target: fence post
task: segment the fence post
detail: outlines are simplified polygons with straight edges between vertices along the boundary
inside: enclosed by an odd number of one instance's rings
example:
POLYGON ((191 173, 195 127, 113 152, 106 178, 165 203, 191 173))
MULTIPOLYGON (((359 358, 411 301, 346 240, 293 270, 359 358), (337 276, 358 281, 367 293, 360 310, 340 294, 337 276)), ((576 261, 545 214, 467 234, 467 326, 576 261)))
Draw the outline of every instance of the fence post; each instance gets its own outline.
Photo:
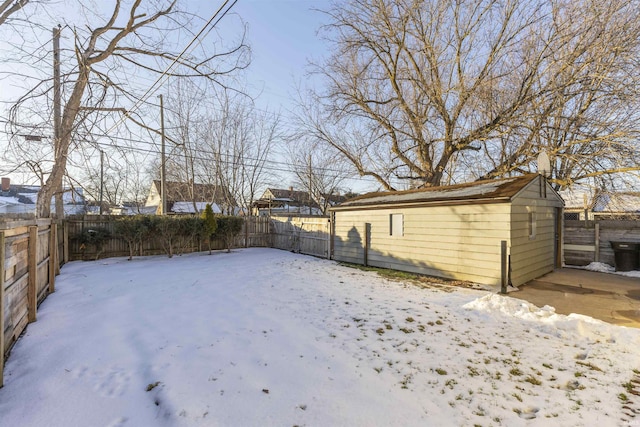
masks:
POLYGON ((599 262, 600 260, 600 225, 597 220, 595 223, 595 244, 594 242, 595 248, 595 257, 594 262, 599 262))
POLYGON ((5 283, 5 274, 4 270, 5 266, 5 239, 4 232, 0 230, 0 388, 3 388, 3 376, 4 364, 5 342, 4 338, 5 322, 5 291, 4 287, 5 283))
POLYGON ((369 223, 365 223, 364 226, 364 266, 368 266, 369 245, 370 237, 371 224, 369 223))
POLYGON ((49 254, 49 272, 48 281, 49 293, 55 292, 55 279, 56 275, 57 255, 57 225, 53 220, 50 225, 49 254))
POLYGON ((69 262, 69 224, 68 220, 63 220, 63 260, 65 264, 69 262))
POLYGON ((508 267, 507 246, 507 241, 503 240, 501 242, 501 294, 507 294, 508 276, 508 267))
POLYGON ((37 247, 38 225, 34 226, 29 226, 28 253, 28 291, 27 296, 28 318, 28 323, 36 322, 37 298, 37 247))

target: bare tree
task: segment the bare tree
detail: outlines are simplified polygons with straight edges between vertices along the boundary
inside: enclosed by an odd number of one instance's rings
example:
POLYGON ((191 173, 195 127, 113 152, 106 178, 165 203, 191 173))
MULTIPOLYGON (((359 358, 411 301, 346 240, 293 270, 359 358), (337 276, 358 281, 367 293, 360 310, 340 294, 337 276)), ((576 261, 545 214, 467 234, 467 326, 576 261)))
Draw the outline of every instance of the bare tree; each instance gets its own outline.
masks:
POLYGON ((315 202, 323 215, 327 214, 329 208, 338 200, 344 184, 347 179, 353 176, 353 171, 346 159, 330 147, 323 145, 322 141, 310 140, 303 135, 296 135, 290 140, 287 148, 290 164, 290 170, 296 175, 296 187, 305 189, 311 197, 310 202, 315 202))
MULTIPOLYGON (((178 10, 177 1, 153 0, 116 0, 107 17, 96 25, 90 24, 69 25, 62 31, 71 31, 73 35, 73 45, 69 55, 60 62, 70 65, 63 72, 63 103, 59 136, 53 143, 53 161, 38 197, 37 212, 38 217, 48 217, 50 213, 50 201, 52 196, 61 185, 68 161, 77 146, 85 137, 82 132, 100 130, 103 135, 134 124, 145 126, 138 112, 146 100, 148 92, 143 95, 135 90, 137 86, 131 81, 138 73, 150 73, 160 77, 177 77, 181 78, 202 77, 224 86, 223 77, 248 65, 249 51, 243 37, 230 46, 210 43, 205 50, 201 43, 197 54, 187 54, 168 38, 168 33, 190 35, 194 41, 201 35, 188 31, 194 17, 178 10), (130 108, 123 107, 133 104, 130 108)), ((16 123, 30 114, 29 109, 37 105, 34 98, 50 95, 50 80, 44 80, 20 99, 12 111, 11 122, 16 123)))
POLYGON ((302 109, 301 123, 308 132, 340 152, 362 176, 372 176, 387 189, 394 189, 391 177, 428 186, 448 181, 503 176, 535 169, 535 158, 542 149, 549 152, 554 168, 554 179, 559 186, 581 177, 638 170, 637 119, 639 82, 637 70, 640 39, 639 1, 613 0, 605 3, 588 0, 473 0, 469 1, 427 0, 353 0, 334 4, 327 14, 331 22, 322 30, 333 47, 330 57, 313 68, 327 82, 324 90, 311 92, 302 109))
POLYGON ((269 162, 274 148, 282 138, 282 134, 279 114, 256 110, 251 100, 243 96, 233 96, 227 92, 220 96, 217 104, 212 110, 200 138, 203 144, 200 154, 202 161, 203 181, 219 184, 225 189, 230 198, 227 203, 227 207, 238 205, 250 214, 252 204, 270 176, 269 162))
POLYGON ((14 14, 26 6, 29 2, 29 0, 3 0, 0 3, 0 25, 4 24, 8 20, 10 16, 14 14))

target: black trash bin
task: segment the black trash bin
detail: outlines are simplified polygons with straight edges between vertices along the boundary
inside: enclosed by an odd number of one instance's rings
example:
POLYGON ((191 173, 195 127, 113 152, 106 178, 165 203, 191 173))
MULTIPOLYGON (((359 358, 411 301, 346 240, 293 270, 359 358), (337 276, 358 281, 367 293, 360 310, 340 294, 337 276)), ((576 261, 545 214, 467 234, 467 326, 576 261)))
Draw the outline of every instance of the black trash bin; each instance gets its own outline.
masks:
POLYGON ((615 267, 616 271, 632 271, 638 269, 639 261, 640 243, 630 242, 617 242, 611 241, 611 246, 614 252, 615 258, 615 267))

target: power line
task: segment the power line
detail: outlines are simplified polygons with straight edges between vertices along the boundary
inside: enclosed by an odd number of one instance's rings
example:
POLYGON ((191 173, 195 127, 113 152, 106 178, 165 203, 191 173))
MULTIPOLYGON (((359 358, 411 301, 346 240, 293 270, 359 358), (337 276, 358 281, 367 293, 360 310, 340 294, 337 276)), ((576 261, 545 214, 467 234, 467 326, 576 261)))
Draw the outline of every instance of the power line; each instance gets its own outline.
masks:
MULTIPOLYGON (((221 11, 226 7, 230 0, 226 0, 220 7, 180 53, 173 60, 148 89, 128 111, 127 115, 137 110, 142 103, 146 102, 146 99, 155 93, 156 86, 163 80, 178 61, 197 40, 198 42, 198 38, 216 18, 221 11)), ((235 0, 230 6, 211 27, 207 33, 208 34, 229 11, 236 4, 238 0, 235 0)), ((124 122, 125 118, 121 117, 105 134, 109 133, 124 122)))

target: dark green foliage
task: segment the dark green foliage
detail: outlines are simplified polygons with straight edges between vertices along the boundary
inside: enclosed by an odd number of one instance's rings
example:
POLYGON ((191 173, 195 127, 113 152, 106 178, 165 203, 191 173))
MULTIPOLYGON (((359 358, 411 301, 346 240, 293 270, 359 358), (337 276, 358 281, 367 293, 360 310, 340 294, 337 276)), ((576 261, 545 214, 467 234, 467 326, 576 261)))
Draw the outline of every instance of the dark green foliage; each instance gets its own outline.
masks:
POLYGON ((217 216, 217 223, 218 227, 214 235, 223 239, 227 252, 230 252, 231 248, 233 245, 235 238, 240 232, 242 228, 244 222, 243 218, 234 216, 217 216))
POLYGON ((111 238, 111 233, 108 229, 100 227, 93 227, 95 228, 87 229, 83 230, 77 238, 81 245, 81 250, 85 250, 88 246, 92 246, 95 248, 96 252, 95 260, 97 260, 102 252, 104 248, 105 243, 111 238))
POLYGON ((176 242, 178 253, 180 254, 184 253, 187 248, 195 243, 197 239, 204 235, 205 225, 204 221, 202 218, 195 216, 179 216, 171 218, 175 223, 177 230, 176 242))
POLYGON ((116 219, 114 226, 115 235, 125 241, 128 245, 130 254, 128 259, 131 260, 134 254, 135 249, 139 246, 141 250, 143 240, 148 237, 150 230, 150 222, 146 216, 140 215, 134 216, 127 216, 116 219))
POLYGON ((203 230, 203 237, 207 238, 209 248, 209 252, 211 255, 211 242, 212 238, 218 227, 217 220, 213 212, 211 205, 207 203, 205 210, 202 215, 202 220, 204 221, 203 230))
POLYGON ((173 257, 175 241, 180 231, 176 223, 177 222, 174 217, 162 216, 156 216, 151 218, 151 226, 153 231, 160 239, 164 250, 169 258, 173 257))

